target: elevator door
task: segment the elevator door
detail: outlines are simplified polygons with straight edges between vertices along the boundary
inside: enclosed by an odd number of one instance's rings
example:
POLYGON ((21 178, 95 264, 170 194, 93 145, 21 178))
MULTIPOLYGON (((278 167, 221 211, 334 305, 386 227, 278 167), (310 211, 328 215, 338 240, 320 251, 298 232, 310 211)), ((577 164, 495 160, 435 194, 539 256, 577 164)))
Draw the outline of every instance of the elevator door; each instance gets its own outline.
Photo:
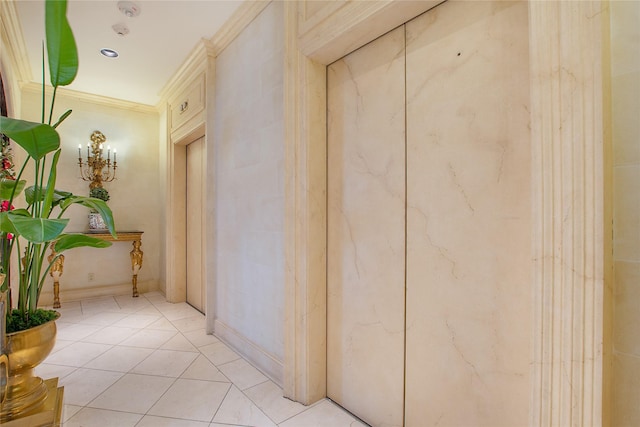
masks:
POLYGON ((205 300, 205 288, 203 278, 203 214, 202 216, 204 201, 203 191, 204 151, 204 136, 187 146, 187 177, 186 200, 187 224, 186 228, 187 272, 186 299, 188 303, 198 310, 204 313, 205 300))
POLYGON ((530 175, 531 151, 528 124, 528 22, 526 2, 446 2, 327 67, 328 178, 327 221, 327 395, 372 426, 507 426, 527 424, 530 327, 530 175))
POLYGON ((401 426, 403 422, 404 354, 405 220, 405 171, 404 28, 398 28, 328 67, 328 221, 327 382, 328 396, 374 426, 401 426))

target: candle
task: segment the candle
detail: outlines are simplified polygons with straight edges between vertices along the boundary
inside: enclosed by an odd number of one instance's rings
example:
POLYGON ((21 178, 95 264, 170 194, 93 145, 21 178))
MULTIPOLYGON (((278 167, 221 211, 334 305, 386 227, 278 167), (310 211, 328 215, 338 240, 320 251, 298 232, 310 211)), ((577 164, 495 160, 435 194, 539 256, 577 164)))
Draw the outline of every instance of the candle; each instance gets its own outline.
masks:
POLYGON ((114 149, 114 165, 116 161, 116 149, 114 149))
POLYGON ((108 146, 108 160, 110 160, 110 154, 111 148, 112 147, 108 146))
POLYGON ((87 158, 91 157, 90 156, 90 143, 87 143, 87 158))
POLYGON ((80 143, 78 147, 78 153, 80 159, 81 157, 81 150, 82 146, 80 143))

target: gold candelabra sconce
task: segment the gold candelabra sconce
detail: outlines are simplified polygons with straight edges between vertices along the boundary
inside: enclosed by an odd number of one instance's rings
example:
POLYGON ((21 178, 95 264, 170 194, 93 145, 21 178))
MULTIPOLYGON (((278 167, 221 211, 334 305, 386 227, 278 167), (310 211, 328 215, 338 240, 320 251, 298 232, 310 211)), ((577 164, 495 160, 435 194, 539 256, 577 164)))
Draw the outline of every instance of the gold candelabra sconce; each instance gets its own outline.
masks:
POLYGON ((115 178, 117 165, 116 156, 116 149, 113 150, 113 162, 111 159, 111 146, 107 147, 106 160, 104 157, 104 145, 106 138, 101 132, 96 130, 91 134, 90 138, 91 142, 87 144, 87 155, 86 162, 83 162, 82 153, 82 144, 79 144, 78 148, 80 175, 83 180, 90 182, 89 188, 91 190, 95 188, 102 188, 102 182, 112 182, 115 178))

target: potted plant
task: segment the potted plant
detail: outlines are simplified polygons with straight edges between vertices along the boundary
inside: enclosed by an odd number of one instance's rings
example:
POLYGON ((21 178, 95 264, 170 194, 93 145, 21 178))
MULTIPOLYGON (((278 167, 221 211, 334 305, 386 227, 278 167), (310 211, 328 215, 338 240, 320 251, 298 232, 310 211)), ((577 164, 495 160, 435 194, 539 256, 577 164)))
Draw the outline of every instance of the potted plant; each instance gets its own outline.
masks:
POLYGON ((32 412, 42 405, 47 394, 47 388, 42 379, 33 376, 33 368, 45 358, 54 346, 56 311, 38 309, 38 300, 50 267, 58 257, 48 260, 47 251, 53 243, 58 256, 69 249, 79 247, 108 247, 110 243, 90 236, 63 233, 70 219, 64 217, 66 210, 75 203, 100 212, 110 233, 115 236, 113 214, 104 201, 96 198, 79 196, 56 189, 57 166, 60 155, 60 138, 56 129, 72 111, 65 112, 57 121, 53 122, 54 105, 57 88, 71 83, 77 74, 78 62, 76 43, 66 16, 67 1, 47 0, 45 6, 46 42, 51 84, 54 89, 49 108, 45 108, 45 89, 43 84, 41 119, 39 123, 0 116, 0 131, 25 151, 26 159, 15 177, 3 175, 0 179, 0 199, 5 207, 0 213, 0 230, 5 241, 0 274, 7 272, 10 256, 14 248, 21 259, 16 263, 18 279, 17 298, 12 297, 9 283, 1 283, 0 306, 7 307, 6 330, 1 330, 0 350, 8 356, 9 374, 2 395, 4 399, 0 411, 0 423, 32 412), (25 178, 28 165, 34 181, 28 184, 25 178))
MULTIPOLYGON (((98 211, 94 209, 92 209, 89 214, 89 228, 91 232, 92 230, 99 231, 105 231, 107 228, 105 223, 102 217, 98 211)), ((106 203, 110 198, 108 191, 102 187, 95 187, 90 189, 90 197, 102 200, 106 203)))

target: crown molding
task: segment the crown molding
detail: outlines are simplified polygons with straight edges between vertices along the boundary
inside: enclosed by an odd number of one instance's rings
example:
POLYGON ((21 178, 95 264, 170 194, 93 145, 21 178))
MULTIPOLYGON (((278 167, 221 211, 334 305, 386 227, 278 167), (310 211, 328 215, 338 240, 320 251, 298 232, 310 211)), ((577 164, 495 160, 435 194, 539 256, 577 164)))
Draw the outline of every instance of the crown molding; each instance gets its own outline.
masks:
MULTIPOLYGON (((76 100, 88 102, 94 104, 136 112, 151 114, 159 114, 158 109, 154 106, 113 98, 77 91, 65 88, 59 87, 57 91, 57 95, 72 98, 76 100)), ((20 87, 23 92, 41 93, 42 89, 42 85, 34 82, 22 83, 20 87)), ((53 94, 53 86, 45 85, 45 93, 50 96, 53 94)))
POLYGON ((28 82, 32 80, 32 74, 31 67, 28 61, 28 57, 22 30, 14 1, 0 0, 0 38, 3 49, 6 49, 11 65, 16 77, 19 82, 28 82))
POLYGON ((220 54, 271 2, 271 0, 245 0, 232 15, 223 25, 210 40, 215 49, 216 56, 220 54))
POLYGON ((190 77, 199 72, 205 72, 208 58, 215 58, 215 51, 214 47, 209 40, 202 38, 191 51, 185 60, 160 91, 160 100, 156 107, 159 111, 162 105, 176 92, 190 82, 190 77))
POLYGON ((156 107, 159 112, 163 107, 174 94, 179 92, 190 81, 192 76, 199 72, 205 72, 207 68, 207 59, 212 59, 216 57, 250 24, 271 2, 271 0, 245 0, 216 33, 211 39, 201 39, 196 45, 180 67, 167 82, 160 92, 160 100, 156 107))

